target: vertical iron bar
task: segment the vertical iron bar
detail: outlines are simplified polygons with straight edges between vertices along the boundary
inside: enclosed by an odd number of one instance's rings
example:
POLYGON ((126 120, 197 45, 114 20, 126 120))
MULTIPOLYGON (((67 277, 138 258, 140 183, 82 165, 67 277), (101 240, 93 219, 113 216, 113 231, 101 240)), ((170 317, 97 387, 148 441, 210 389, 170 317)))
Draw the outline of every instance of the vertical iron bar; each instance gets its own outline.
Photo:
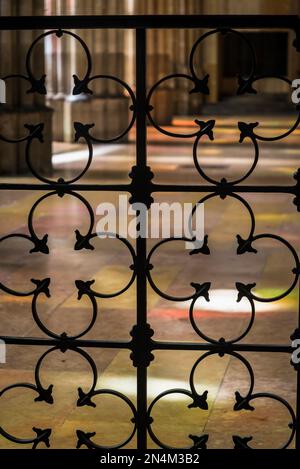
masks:
POLYGON ((296 430, 295 447, 296 449, 300 449, 300 369, 298 369, 297 372, 297 391, 296 410, 296 430))
MULTIPOLYGON (((146 121, 146 29, 136 29, 136 105, 137 109, 136 126, 136 166, 140 169, 145 169, 147 162, 147 155, 146 142, 147 138, 146 121)), ((137 280, 136 284, 137 316, 137 326, 141 344, 145 343, 145 337, 144 333, 147 320, 147 290, 146 267, 146 251, 147 253, 146 239, 138 236, 136 241, 137 261, 137 280)), ((140 450, 145 450, 147 446, 147 368, 145 365, 145 360, 141 359, 137 368, 137 448, 140 450)), ((145 349, 141 349, 138 354, 143 354, 145 349)), ((143 185, 143 180, 139 182, 143 185)))
MULTIPOLYGON (((297 374, 296 396, 296 428, 295 443, 295 447, 296 449, 300 449, 300 368, 298 367, 296 372, 297 374)), ((296 327, 300 328, 300 280, 298 283, 298 326, 296 327)))

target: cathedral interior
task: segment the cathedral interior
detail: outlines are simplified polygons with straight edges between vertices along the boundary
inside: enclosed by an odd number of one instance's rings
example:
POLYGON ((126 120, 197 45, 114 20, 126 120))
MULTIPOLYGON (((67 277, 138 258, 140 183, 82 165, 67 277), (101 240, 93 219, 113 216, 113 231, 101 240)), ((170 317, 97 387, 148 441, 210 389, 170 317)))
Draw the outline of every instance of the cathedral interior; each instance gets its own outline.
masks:
MULTIPOLYGON (((78 130, 77 122, 92 125, 88 132, 101 143, 93 143, 93 156, 87 171, 80 177, 80 184, 124 185, 129 183, 136 156, 137 125, 132 120, 133 112, 131 89, 136 94, 136 41, 134 29, 91 29, 71 30, 83 40, 83 44, 70 35, 48 34, 27 54, 33 42, 44 30, 0 30, 0 78, 12 76, 6 83, 6 102, 0 105, 0 190, 0 252, 0 336, 47 338, 39 322, 56 335, 77 336, 93 321, 90 295, 79 296, 76 282, 94 280, 93 289, 105 293, 97 298, 98 316, 84 340, 128 341, 135 321, 137 286, 134 282, 121 296, 113 296, 131 282, 131 253, 116 239, 93 239, 94 249, 74 249, 74 236, 89 231, 90 218, 87 207, 69 193, 47 197, 48 192, 25 187, 36 182, 36 173, 44 180, 71 181, 81 174, 89 158, 89 143, 78 130), (50 292, 35 297, 39 313, 33 313, 31 292, 34 279, 51 279, 50 292), (47 232, 49 254, 32 251, 27 235, 29 226, 41 241, 47 232), (81 86, 91 57, 93 75, 104 75, 103 79, 92 81, 85 92, 71 93, 75 85, 81 86), (46 93, 30 92, 27 81, 15 76, 26 74, 27 67, 39 79, 37 86, 46 87, 46 93), (41 121, 44 131, 30 142, 30 158, 26 136, 41 121), (24 184, 23 190, 15 190, 10 184, 24 184), (37 199, 44 195, 43 201, 31 212, 37 199), (115 75, 120 80, 104 79, 115 75), (21 140, 13 144, 7 140, 21 140)), ((299 252, 299 203, 290 192, 242 192, 244 203, 234 196, 208 198, 205 204, 205 232, 209 240, 210 256, 188 255, 179 240, 164 244, 153 255, 152 279, 165 296, 147 286, 147 319, 157 341, 203 343, 206 337, 231 341, 241 336, 238 344, 265 344, 265 351, 242 351, 242 357, 250 364, 255 377, 253 393, 262 393, 262 398, 252 402, 254 409, 234 410, 238 396, 246 396, 252 379, 247 364, 233 353, 210 354, 194 369, 193 384, 198 396, 207 396, 207 406, 190 406, 189 394, 166 393, 153 409, 153 430, 159 440, 172 447, 189 447, 192 435, 209 434, 208 448, 233 448, 232 434, 252 438, 253 448, 277 448, 285 444, 291 432, 289 409, 280 401, 268 398, 269 394, 279 395, 295 409, 297 401, 297 372, 290 363, 291 357, 284 349, 291 344, 291 336, 298 327, 299 290, 295 286, 294 251, 278 240, 284 239, 299 252), (253 224, 249 204, 255 216, 255 233, 263 235, 242 255, 236 255, 237 239, 246 240, 253 224), (193 328, 190 319, 190 296, 193 282, 202 285, 210 281, 209 300, 200 295, 193 306, 193 328), (252 300, 238 289, 238 282, 251 289, 257 298, 253 323, 252 300), (271 344, 279 344, 283 351, 272 352, 271 344)), ((300 131, 295 124, 299 111, 292 102, 292 80, 300 78, 300 55, 294 46, 295 32, 287 28, 243 29, 243 37, 222 30, 200 42, 194 54, 194 66, 204 88, 209 82, 209 93, 193 91, 191 84, 183 75, 189 74, 189 59, 194 43, 210 29, 147 29, 147 93, 160 80, 151 97, 151 119, 147 123, 147 162, 155 176, 153 182, 164 185, 208 185, 207 180, 239 181, 252 167, 256 143, 250 138, 241 139, 242 122, 258 123, 257 134, 266 137, 259 141, 259 156, 255 168, 242 184, 246 186, 291 186, 297 182, 300 131), (255 50, 259 79, 252 85, 257 92, 236 93, 244 83, 240 77, 251 74, 252 60, 250 42, 255 50), (213 137, 207 130, 198 147, 199 175, 193 160, 193 138, 188 138, 207 122, 214 122, 213 137)), ((95 440, 110 448, 125 440, 132 430, 132 413, 126 402, 111 393, 95 398, 96 407, 76 405, 79 386, 85 394, 94 385, 90 362, 74 350, 55 349, 43 358, 38 377, 45 391, 52 384, 54 404, 33 400, 32 389, 16 387, 0 396, 0 427, 21 439, 30 438, 32 427, 51 428, 51 448, 75 448, 77 431, 96 432, 95 440)), ((131 15, 294 15, 300 15, 300 1, 168 0, 0 0, 0 16, 131 15)), ((170 350, 161 346, 148 368, 147 393, 148 405, 165 390, 189 388, 191 370, 205 351, 196 350, 170 350)), ((136 369, 130 360, 130 350, 109 347, 100 349, 91 347, 88 351, 97 368, 97 389, 113 389, 128 396, 133 403, 137 402, 136 369)), ((0 390, 17 382, 31 383, 36 381, 36 365, 46 349, 44 345, 6 344, 6 362, 0 364, 0 390)), ((97 222, 96 208, 102 202, 117 204, 121 191, 83 191, 78 192, 88 201, 97 222)), ((197 203, 200 194, 196 192, 163 192, 152 194, 156 202, 197 203)), ((7 438, 1 433, 0 448, 19 448, 19 443, 7 438)), ((135 434, 124 447, 137 448, 137 438, 135 434)), ((158 448, 157 442, 148 434, 148 448, 158 448)), ((158 241, 148 239, 148 250, 158 241)), ((289 447, 296 447, 294 438, 289 447)))

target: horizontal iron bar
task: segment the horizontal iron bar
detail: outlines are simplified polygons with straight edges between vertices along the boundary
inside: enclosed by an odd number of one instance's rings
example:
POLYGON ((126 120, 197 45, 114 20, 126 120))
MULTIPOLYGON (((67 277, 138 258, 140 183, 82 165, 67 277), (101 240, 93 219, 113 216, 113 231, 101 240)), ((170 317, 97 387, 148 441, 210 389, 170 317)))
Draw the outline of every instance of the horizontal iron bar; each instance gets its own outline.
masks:
POLYGON ((242 192, 247 193, 255 192, 268 193, 287 193, 296 194, 298 190, 297 185, 289 186, 282 186, 260 185, 246 186, 248 185, 230 185, 226 186, 202 185, 190 185, 156 184, 152 183, 151 186, 151 192, 200 192, 217 193, 221 192, 230 193, 238 193, 242 192))
POLYGON ((16 183, 0 183, 0 190, 24 190, 47 191, 58 190, 71 191, 115 191, 117 190, 122 191, 129 191, 130 187, 130 184, 74 184, 38 184, 16 183))
MULTIPOLYGON (((295 194, 299 191, 296 185, 288 186, 252 185, 254 186, 240 185, 217 186, 213 185, 186 185, 164 184, 159 184, 149 183, 150 192, 184 192, 217 193, 221 192, 232 193, 286 193, 295 194)), ((56 190, 71 191, 124 191, 131 192, 131 184, 49 184, 37 184, 15 183, 0 183, 0 190, 25 190, 48 191, 56 190)))
POLYGON ((180 350, 184 351, 193 350, 206 351, 210 350, 223 351, 226 353, 226 348, 230 351, 245 352, 269 352, 288 353, 292 353, 295 349, 288 345, 270 344, 249 344, 239 343, 227 344, 224 346, 221 344, 204 343, 180 342, 161 342, 153 341, 153 350, 180 350))
POLYGON ((162 28, 174 29, 181 28, 216 28, 220 27, 235 28, 289 28, 294 29, 299 26, 299 17, 295 15, 116 15, 88 16, 75 15, 73 16, 22 16, 18 17, 10 16, 4 16, 0 18, 0 30, 35 30, 67 28, 68 29, 96 29, 109 28, 118 29, 129 28, 133 29, 138 28, 149 28, 153 29, 162 28))
MULTIPOLYGON (((192 350, 207 351, 214 350, 227 352, 225 350, 245 352, 267 352, 292 353, 294 349, 290 345, 268 344, 252 344, 236 343, 223 345, 221 344, 203 343, 189 342, 175 342, 159 341, 151 340, 151 350, 176 350, 187 351, 192 350)), ((99 340, 71 339, 68 341, 69 346, 96 348, 128 349, 132 348, 132 341, 107 341, 99 340)), ((61 345, 63 341, 52 338, 18 337, 8 336, 1 336, 0 339, 4 341, 7 344, 19 345, 52 346, 61 345)))
MULTIPOLYGON (((0 336, 0 340, 4 340, 5 344, 17 345, 48 346, 55 346, 60 345, 64 342, 53 338, 47 338, 25 337, 0 336)), ((75 340, 70 339, 70 341, 65 340, 70 344, 73 342, 77 347, 107 348, 118 349, 131 349, 131 342, 123 341, 110 341, 96 340, 74 339, 75 340)))

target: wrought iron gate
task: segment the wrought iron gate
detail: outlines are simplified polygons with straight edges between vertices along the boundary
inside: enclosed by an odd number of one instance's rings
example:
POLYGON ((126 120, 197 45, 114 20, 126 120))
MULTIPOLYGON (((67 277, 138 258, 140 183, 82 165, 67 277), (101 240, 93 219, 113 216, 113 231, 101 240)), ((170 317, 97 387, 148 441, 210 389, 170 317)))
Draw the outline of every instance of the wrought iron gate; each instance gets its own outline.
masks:
MULTIPOLYGON (((85 295, 90 299, 94 314, 89 326, 77 336, 59 335, 48 329, 39 316, 37 300, 40 295, 49 296, 50 278, 33 280, 34 285, 31 292, 14 291, 1 282, 1 290, 12 295, 32 297, 32 312, 34 320, 47 337, 43 338, 25 337, 0 337, 8 344, 23 345, 27 347, 44 346, 45 350, 35 367, 35 384, 18 383, 1 390, 0 397, 17 387, 28 388, 36 393, 35 400, 53 404, 52 387, 44 388, 40 379, 40 369, 45 357, 55 350, 71 350, 81 355, 89 363, 94 376, 93 385, 87 394, 78 388, 77 406, 94 406, 93 398, 102 394, 111 394, 123 400, 132 411, 132 433, 117 448, 124 447, 137 432, 137 445, 140 450, 146 449, 147 433, 160 448, 169 447, 157 437, 153 429, 152 411, 157 402, 165 395, 176 392, 184 394, 191 399, 191 407, 207 409, 207 392, 199 396, 194 385, 194 374, 198 365, 208 356, 229 354, 241 361, 249 373, 250 385, 247 395, 242 396, 236 391, 235 411, 251 409, 256 399, 264 398, 272 399, 282 404, 290 414, 290 435, 283 447, 288 447, 295 437, 295 446, 300 449, 300 367, 295 365, 297 376, 297 401, 296 410, 280 396, 269 393, 253 393, 254 375, 250 364, 241 352, 266 352, 291 354, 293 350, 291 344, 279 345, 240 343, 250 330, 255 319, 255 301, 275 301, 287 295, 298 286, 300 267, 297 252, 288 241, 274 234, 255 234, 255 218, 251 207, 240 194, 247 193, 286 193, 294 196, 293 202, 300 212, 300 169, 293 177, 297 181, 289 186, 241 185, 255 169, 259 158, 259 141, 276 141, 289 135, 298 127, 300 114, 292 127, 281 135, 274 137, 262 136, 257 129, 258 123, 239 122, 240 140, 250 139, 254 153, 253 163, 244 176, 234 181, 216 180, 208 176, 198 160, 197 148, 200 140, 205 135, 213 139, 214 121, 195 121, 199 128, 189 134, 178 135, 159 126, 152 115, 151 97, 159 85, 170 78, 183 78, 190 82, 191 92, 209 94, 209 76, 199 77, 194 67, 194 55, 200 43, 210 35, 219 34, 236 34, 245 42, 252 60, 252 68, 249 77, 238 77, 238 94, 255 93, 255 82, 268 77, 256 74, 255 53, 250 43, 240 30, 244 28, 281 28, 295 30, 294 46, 300 51, 300 25, 298 17, 292 16, 159 16, 13 17, 0 17, 0 30, 46 30, 32 43, 26 59, 26 74, 18 77, 27 81, 32 93, 46 94, 45 77, 34 76, 30 58, 35 45, 48 35, 64 36, 68 35, 79 41, 85 52, 88 64, 86 75, 82 79, 75 76, 73 94, 90 93, 89 85, 93 80, 105 78, 117 82, 126 89, 130 96, 132 117, 128 128, 118 137, 105 141, 94 138, 90 133, 91 124, 75 122, 76 140, 83 139, 89 147, 89 157, 86 166, 79 176, 70 180, 46 178, 37 172, 31 162, 31 148, 33 140, 43 141, 43 123, 26 125, 27 135, 18 140, 12 140, 0 135, 1 140, 12 143, 26 141, 25 157, 29 169, 37 180, 36 184, 10 183, 0 183, 0 191, 42 191, 47 193, 35 201, 28 217, 28 234, 9 234, 0 240, 20 236, 32 242, 32 252, 48 255, 47 234, 41 239, 35 234, 33 221, 36 209, 40 203, 48 197, 69 195, 78 199, 86 206, 90 215, 90 227, 86 235, 76 231, 75 250, 92 249, 92 241, 95 236, 93 211, 87 200, 81 195, 80 191, 126 191, 131 194, 130 202, 144 202, 149 208, 153 200, 151 194, 159 192, 194 192, 205 195, 201 201, 216 197, 234 197, 247 209, 251 222, 251 228, 247 240, 237 234, 237 255, 247 252, 256 252, 255 243, 258 239, 266 238, 273 239, 283 244, 294 258, 293 281, 289 288, 279 296, 268 299, 260 298, 252 292, 253 284, 236 283, 238 299, 247 298, 251 309, 251 319, 245 331, 238 337, 230 341, 210 339, 199 329, 194 319, 193 309, 197 299, 201 297, 208 298, 210 283, 194 284, 194 294, 184 298, 170 296, 160 290, 151 276, 151 261, 153 253, 167 240, 158 242, 148 253, 146 239, 138 238, 134 247, 125 239, 118 236, 119 241, 125 244, 132 257, 132 275, 127 287, 111 295, 105 295, 93 289, 92 282, 76 281, 79 298, 85 295), (87 44, 72 29, 131 28, 136 30, 136 93, 118 77, 102 75, 91 76, 92 60, 87 44), (187 185, 157 184, 152 181, 154 175, 147 164, 146 119, 159 131, 171 137, 191 138, 193 142, 193 157, 196 170, 207 181, 206 185, 187 185), (146 35, 149 28, 205 28, 209 30, 194 43, 189 59, 190 74, 176 74, 161 78, 147 93, 146 80, 146 35), (89 168, 93 155, 93 142, 109 142, 116 141, 127 133, 136 123, 136 163, 130 174, 131 184, 84 184, 79 181, 89 168), (147 320, 147 290, 150 286, 161 296, 170 301, 191 300, 189 314, 191 324, 203 342, 166 342, 155 340, 154 332, 147 320), (118 296, 125 292, 136 281, 136 322, 131 330, 132 341, 114 341, 88 340, 83 337, 93 326, 97 316, 97 298, 118 296), (197 351, 203 353, 193 366, 190 375, 190 390, 177 389, 164 392, 147 405, 147 370, 157 350, 174 350, 197 351), (96 389, 97 367, 87 351, 90 348, 105 348, 131 350, 132 365, 136 367, 137 395, 136 405, 125 395, 111 389, 96 389)), ((35 449, 41 442, 50 447, 51 429, 34 428, 35 436, 21 439, 9 434, 4 428, 0 428, 0 435, 16 443, 32 444, 35 449)), ((93 434, 77 429, 77 448, 84 444, 89 448, 103 448, 100 442, 96 444, 93 434)), ((209 435, 190 435, 192 449, 196 450, 209 447, 209 435)), ((233 435, 234 448, 250 448, 249 439, 244 436, 233 435)), ((203 255, 209 255, 209 240, 206 236, 204 246, 197 251, 203 255)), ((291 336, 300 339, 300 326, 291 336)), ((290 84, 286 77, 276 77, 290 84)))

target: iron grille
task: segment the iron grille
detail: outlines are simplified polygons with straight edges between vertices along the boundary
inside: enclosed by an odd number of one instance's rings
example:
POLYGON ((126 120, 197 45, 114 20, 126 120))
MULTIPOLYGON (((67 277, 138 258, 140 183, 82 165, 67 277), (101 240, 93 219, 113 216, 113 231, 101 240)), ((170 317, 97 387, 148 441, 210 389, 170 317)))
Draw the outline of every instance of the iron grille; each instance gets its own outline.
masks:
MULTIPOLYGON (((26 76, 20 74, 18 78, 28 81, 30 92, 46 94, 45 77, 36 77, 30 65, 30 58, 35 45, 49 35, 60 37, 68 35, 80 42, 86 54, 88 66, 84 78, 75 77, 73 95, 89 92, 88 86, 94 79, 112 79, 126 89, 131 99, 131 120, 126 130, 120 136, 106 140, 100 140, 91 136, 89 125, 79 122, 74 123, 77 140, 81 138, 88 144, 89 156, 86 166, 79 176, 69 180, 53 180, 38 173, 31 162, 31 147, 34 140, 43 141, 43 123, 26 125, 27 135, 16 141, 0 135, 2 141, 13 143, 26 141, 25 158, 29 169, 38 182, 31 184, 18 183, 0 183, 0 191, 42 191, 47 193, 36 200, 28 216, 28 234, 9 234, 0 240, 20 236, 32 242, 32 251, 47 255, 49 251, 47 234, 41 240, 34 231, 33 222, 35 210, 42 201, 49 197, 68 195, 75 197, 86 206, 90 215, 90 226, 86 235, 76 231, 75 250, 90 249, 95 236, 93 211, 88 201, 81 195, 80 191, 127 191, 131 196, 130 202, 144 202, 149 208, 153 200, 151 195, 158 192, 167 193, 195 192, 200 194, 207 193, 200 201, 216 197, 233 197, 246 207, 251 221, 251 227, 247 240, 237 234, 237 254, 255 251, 255 241, 262 238, 274 239, 285 246, 294 258, 293 282, 284 293, 269 300, 275 301, 286 296, 299 284, 299 259, 295 249, 288 241, 274 234, 255 234, 255 216, 250 206, 241 194, 254 193, 284 193, 293 195, 296 207, 300 212, 300 169, 294 176, 296 182, 288 186, 260 185, 241 185, 255 169, 259 158, 259 141, 277 141, 291 134, 299 125, 300 115, 289 130, 275 137, 266 137, 258 133, 257 124, 239 122, 240 140, 250 139, 254 152, 253 163, 244 176, 234 181, 216 180, 208 176, 198 160, 198 143, 204 135, 213 138, 214 121, 197 121, 197 130, 185 135, 163 129, 152 116, 151 98, 159 85, 172 78, 184 78, 190 82, 191 92, 208 94, 209 90, 209 76, 199 77, 194 67, 194 55, 200 43, 210 35, 221 34, 234 34, 245 42, 252 63, 249 77, 238 77, 238 94, 255 93, 255 83, 268 76, 256 74, 255 52, 247 36, 242 34, 241 29, 273 28, 292 29, 295 33, 294 47, 300 51, 300 28, 298 16, 198 16, 164 16, 4 17, 0 18, 0 30, 45 30, 35 39, 26 56, 26 76), (91 76, 92 57, 86 44, 73 29, 130 28, 136 30, 136 93, 119 77, 103 75, 91 76), (205 28, 209 30, 198 39, 192 48, 189 59, 189 74, 179 73, 163 77, 147 93, 146 78, 146 31, 152 28, 205 28), (154 175, 147 163, 147 120, 159 131, 171 137, 193 139, 193 157, 196 170, 206 180, 207 184, 186 185, 158 184, 152 181, 154 175), (128 132, 136 123, 136 163, 130 174, 131 182, 127 184, 83 184, 79 180, 88 170, 93 157, 93 142, 109 143, 118 140, 128 132)), ((251 308, 251 319, 245 331, 238 337, 229 341, 212 339, 201 332, 194 319, 193 310, 196 300, 201 297, 208 298, 210 283, 194 284, 194 294, 184 298, 178 298, 162 292, 151 276, 151 262, 153 253, 164 243, 173 239, 160 241, 148 252, 146 239, 138 238, 134 247, 128 240, 116 236, 127 247, 132 257, 132 275, 127 287, 109 296, 120 296, 136 281, 136 322, 133 326, 130 341, 85 340, 84 335, 92 328, 97 317, 97 298, 105 297, 102 293, 94 290, 91 282, 76 281, 79 297, 85 295, 90 299, 93 310, 91 324, 77 336, 58 335, 45 326, 39 316, 37 300, 40 295, 49 295, 50 279, 34 280, 34 286, 30 292, 15 291, 0 283, 1 290, 15 296, 30 296, 32 300, 32 314, 37 325, 45 334, 46 338, 2 336, 6 344, 22 345, 27 347, 42 346, 46 349, 35 366, 35 383, 18 383, 1 390, 0 397, 17 387, 27 388, 35 392, 35 400, 53 404, 52 387, 44 388, 40 379, 40 368, 46 356, 55 350, 64 351, 71 350, 81 355, 90 365, 94 378, 90 390, 86 393, 78 388, 77 406, 94 405, 93 397, 104 394, 111 394, 124 401, 132 411, 132 432, 125 441, 119 443, 116 448, 124 447, 137 433, 137 449, 144 450, 147 446, 147 434, 161 448, 170 448, 157 437, 153 429, 152 411, 157 402, 167 394, 182 393, 191 399, 190 406, 207 409, 207 392, 200 395, 196 391, 193 379, 196 368, 206 357, 216 354, 221 356, 227 354, 237 358, 247 368, 250 378, 250 386, 247 394, 243 396, 236 392, 235 411, 251 409, 254 401, 260 398, 272 399, 284 405, 290 416, 290 435, 282 448, 287 448, 295 438, 296 448, 300 448, 300 367, 295 365, 297 376, 297 403, 295 412, 289 403, 278 395, 267 393, 253 393, 254 374, 250 364, 241 353, 246 352, 266 352, 291 354, 293 350, 290 344, 278 345, 239 343, 252 327, 255 317, 255 301, 265 301, 251 291, 253 286, 237 282, 236 287, 240 298, 247 298, 251 308), (161 296, 168 300, 190 300, 189 316, 192 327, 204 341, 200 342, 167 342, 155 340, 154 332, 147 320, 147 290, 150 286, 161 296), (190 373, 190 390, 171 389, 159 395, 147 406, 147 369, 154 358, 153 353, 159 350, 172 350, 197 351, 203 353, 194 365, 190 373), (136 367, 137 397, 136 406, 126 395, 111 389, 96 389, 97 367, 87 351, 91 348, 123 349, 131 351, 132 366, 136 367)), ((50 447, 51 429, 34 428, 35 435, 21 440, 0 427, 0 435, 16 443, 32 444, 35 449, 41 442, 50 447)), ((94 434, 77 429, 77 448, 84 444, 89 448, 105 448, 99 443, 95 443, 94 434)), ((209 447, 209 434, 190 435, 191 443, 190 448, 196 450, 209 447)), ((250 438, 233 435, 234 448, 250 448, 250 438)), ((203 255, 210 255, 208 237, 199 252, 203 255)), ((300 327, 292 334, 292 338, 300 338, 300 327)), ((279 79, 291 84, 287 78, 279 76, 279 79)))

